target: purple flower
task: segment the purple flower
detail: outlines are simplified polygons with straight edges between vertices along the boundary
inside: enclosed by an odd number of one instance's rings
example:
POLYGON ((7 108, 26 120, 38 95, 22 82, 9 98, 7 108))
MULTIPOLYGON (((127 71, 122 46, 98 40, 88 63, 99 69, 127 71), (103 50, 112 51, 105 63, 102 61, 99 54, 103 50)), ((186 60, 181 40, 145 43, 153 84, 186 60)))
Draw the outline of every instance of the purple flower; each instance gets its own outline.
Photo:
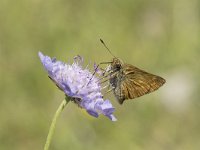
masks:
POLYGON ((80 106, 80 107, 85 109, 89 114, 95 117, 98 117, 100 113, 106 116, 113 121, 117 121, 113 114, 114 110, 113 106, 112 105, 109 100, 103 100, 103 97, 101 93, 101 87, 98 78, 92 75, 92 73, 87 69, 83 69, 81 65, 83 61, 82 57, 78 56, 77 55, 74 59, 74 63, 72 64, 67 64, 60 61, 57 61, 55 58, 51 59, 50 57, 43 55, 40 51, 38 54, 44 67, 48 72, 49 77, 50 77, 59 88, 60 89, 64 92, 66 96, 71 97, 69 98, 80 106))

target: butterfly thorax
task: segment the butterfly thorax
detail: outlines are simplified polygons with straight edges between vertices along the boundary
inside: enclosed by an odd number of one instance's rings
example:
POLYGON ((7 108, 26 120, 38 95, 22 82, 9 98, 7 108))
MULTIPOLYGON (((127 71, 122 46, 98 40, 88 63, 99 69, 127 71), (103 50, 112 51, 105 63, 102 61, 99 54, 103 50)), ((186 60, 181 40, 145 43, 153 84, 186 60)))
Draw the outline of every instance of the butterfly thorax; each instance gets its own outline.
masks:
POLYGON ((117 86, 118 86, 119 82, 123 76, 123 67, 124 63, 119 59, 117 58, 113 58, 111 65, 111 73, 110 78, 109 80, 111 85, 114 89, 114 91, 117 86))

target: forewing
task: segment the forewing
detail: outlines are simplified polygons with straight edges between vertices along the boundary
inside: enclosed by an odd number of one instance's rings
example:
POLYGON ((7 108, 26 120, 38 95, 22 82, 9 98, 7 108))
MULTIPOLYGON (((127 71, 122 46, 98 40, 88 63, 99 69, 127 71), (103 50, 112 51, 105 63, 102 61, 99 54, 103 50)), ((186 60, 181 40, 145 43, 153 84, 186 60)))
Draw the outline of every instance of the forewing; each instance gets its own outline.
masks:
POLYGON ((165 83, 165 79, 156 75, 151 74, 144 71, 138 68, 128 64, 124 64, 123 71, 123 77, 119 83, 121 85, 117 86, 121 89, 118 89, 120 93, 121 97, 121 102, 122 104, 125 99, 133 99, 137 97, 139 97, 148 93, 150 93, 156 90, 160 87, 165 83))

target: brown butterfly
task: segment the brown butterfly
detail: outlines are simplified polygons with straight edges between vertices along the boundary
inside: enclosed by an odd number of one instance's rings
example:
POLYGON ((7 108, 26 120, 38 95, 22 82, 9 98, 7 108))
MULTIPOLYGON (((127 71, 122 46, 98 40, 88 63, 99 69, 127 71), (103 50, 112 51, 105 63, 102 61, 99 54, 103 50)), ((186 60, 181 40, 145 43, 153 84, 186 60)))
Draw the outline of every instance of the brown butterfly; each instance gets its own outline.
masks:
MULTIPOLYGON (((123 63, 119 58, 114 57, 112 61, 109 63, 111 63, 109 73, 110 77, 109 78, 110 85, 112 86, 114 94, 120 104, 123 104, 124 100, 133 99, 144 95, 152 92, 156 90, 163 85, 166 81, 161 77, 152 74, 142 70, 130 64, 123 63)), ((109 51, 112 54, 103 41, 103 40, 100 39, 101 41, 104 45, 109 51)))

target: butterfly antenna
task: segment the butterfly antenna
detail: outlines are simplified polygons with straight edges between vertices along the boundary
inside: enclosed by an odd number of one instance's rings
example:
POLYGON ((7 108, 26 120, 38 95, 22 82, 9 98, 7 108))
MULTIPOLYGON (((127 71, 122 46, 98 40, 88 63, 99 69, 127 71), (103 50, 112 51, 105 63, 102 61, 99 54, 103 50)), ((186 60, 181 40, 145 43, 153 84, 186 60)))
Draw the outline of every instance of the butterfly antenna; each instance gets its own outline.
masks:
POLYGON ((102 39, 100 39, 101 42, 111 55, 116 58, 109 49, 106 45, 102 39))

